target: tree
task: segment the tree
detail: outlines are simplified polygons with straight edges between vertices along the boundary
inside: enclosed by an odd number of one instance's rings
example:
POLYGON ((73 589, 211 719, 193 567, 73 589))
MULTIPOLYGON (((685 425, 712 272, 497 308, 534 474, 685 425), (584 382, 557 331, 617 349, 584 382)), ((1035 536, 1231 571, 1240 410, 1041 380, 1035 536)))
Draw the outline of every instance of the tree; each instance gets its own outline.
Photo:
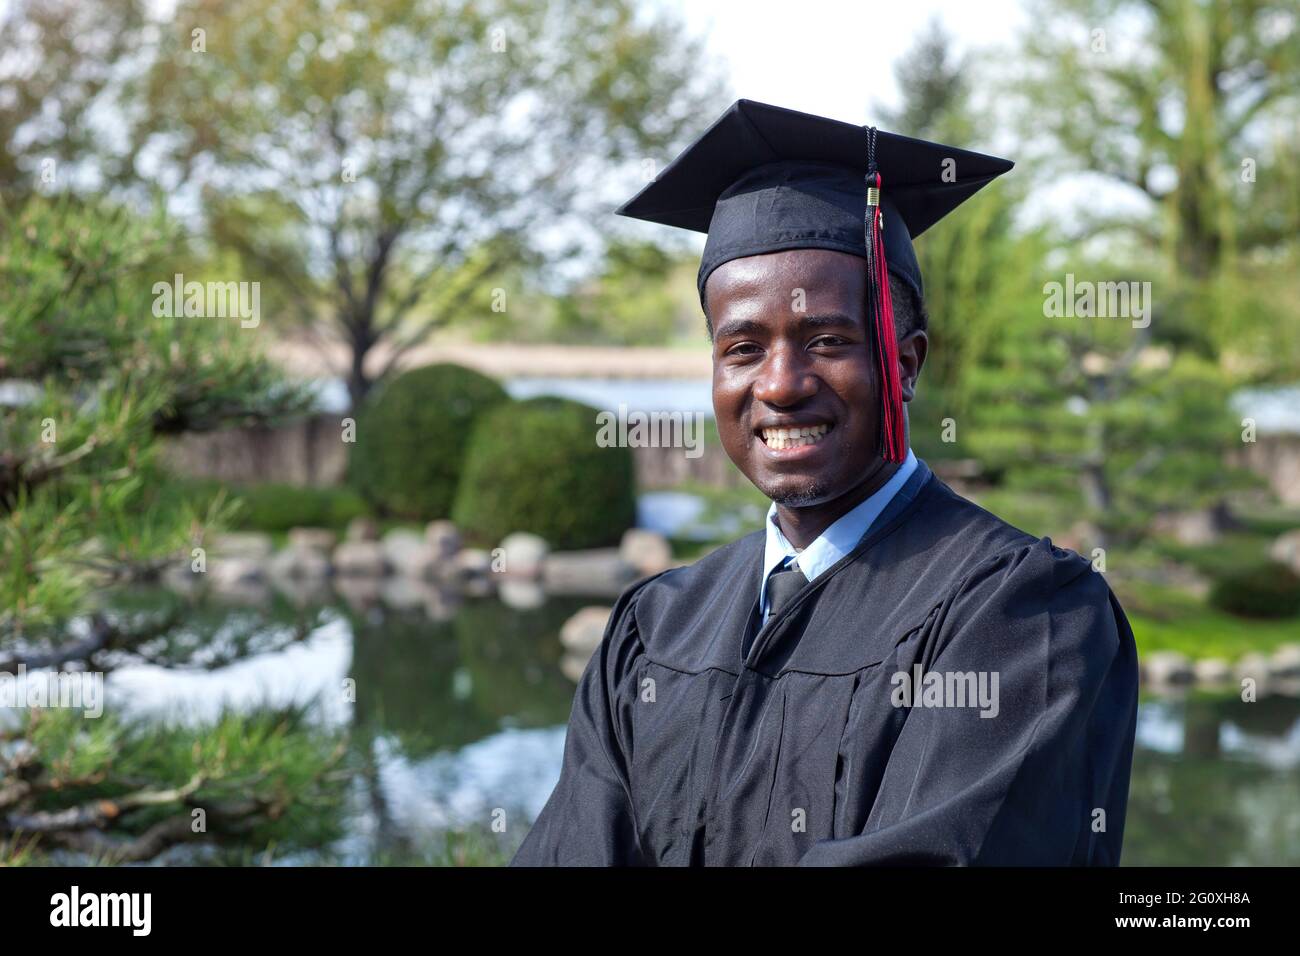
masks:
POLYGON ((1057 160, 1044 159, 1045 171, 1088 171, 1139 196, 1138 205, 1098 215, 1085 207, 1059 232, 1064 268, 1047 278, 1062 280, 1072 271, 1093 279, 1147 279, 1157 298, 1150 326, 1130 330, 1112 319, 1076 320, 1048 331, 1068 364, 1054 384, 1082 413, 1085 439, 1068 465, 1081 479, 1086 507, 1113 529, 1133 529, 1132 512, 1208 503, 1236 482, 1221 458, 1238 441, 1240 426, 1226 408, 1232 389, 1249 381, 1290 380, 1300 367, 1300 337, 1294 330, 1298 289, 1282 264, 1295 259, 1294 237, 1300 229, 1300 181, 1278 131, 1296 128, 1300 71, 1300 14, 1292 3, 1255 0, 1192 0, 1141 3, 1134 0, 1041 0, 1034 9, 1035 30, 1024 41, 1028 74, 1015 80, 1025 93, 1023 120, 1057 160), (1099 236, 1106 242, 1090 256, 1080 247, 1099 236))
MULTIPOLYGON (((1182 348, 1179 317, 1194 311, 1207 313, 1203 293, 1162 282, 1158 257, 1133 258, 1115 233, 1085 219, 1079 225, 1108 240, 1098 253, 1085 254, 1069 222, 1032 230, 1016 222, 1025 194, 1036 185, 1033 163, 1022 162, 1006 182, 994 183, 946 223, 917 240, 935 342, 913 417, 914 443, 931 454, 973 454, 998 485, 999 510, 1034 528, 1059 532, 1082 518, 1090 523, 1089 544, 1141 537, 1152 515, 1162 510, 1210 504, 1241 480, 1221 463, 1236 434, 1228 405, 1231 380, 1210 348, 1182 348), (1152 279, 1161 291, 1148 324, 1135 313, 1111 317, 1052 313, 1048 294, 1051 281, 1064 281, 1068 272, 1093 283, 1138 281, 1152 279), (952 422, 956 445, 934 442, 936 410, 952 422)), ((898 68, 903 105, 886 120, 907 134, 979 147, 978 133, 995 127, 986 114, 972 108, 969 81, 973 63, 954 59, 943 31, 934 26, 898 68)))
MULTIPOLYGON (((1205 507, 1219 502, 1226 491, 1246 484, 1242 476, 1224 465, 1224 453, 1238 433, 1229 407, 1230 379, 1216 363, 1190 350, 1181 352, 1153 343, 1148 329, 1134 329, 1125 317, 1047 316, 1024 310, 1004 328, 988 358, 972 374, 973 413, 967 446, 998 476, 1013 520, 1048 526, 1037 530, 1061 532, 1077 521, 1088 522, 1087 544, 1096 548, 1141 540, 1152 517, 1161 511, 1205 507)), ((1093 274, 1116 274, 1103 263, 1093 267, 1093 274)))
POLYGON ((1297 213, 1296 175, 1288 174, 1289 150, 1261 157, 1257 150, 1268 151, 1267 122, 1276 115, 1294 114, 1300 82, 1300 12, 1290 0, 1038 0, 1025 50, 1031 67, 1027 120, 1039 134, 1047 132, 1067 168, 1089 170, 1129 187, 1164 214, 1126 216, 1120 222, 1154 245, 1170 249, 1176 271, 1188 277, 1212 277, 1249 245, 1273 245, 1294 235, 1294 217, 1288 223, 1269 214, 1272 197, 1239 187, 1245 159, 1260 157, 1258 180, 1287 178, 1291 185, 1290 212, 1297 213), (1242 231, 1240 222, 1254 220, 1256 226, 1242 231))
MULTIPOLYGON (((161 436, 274 418, 300 410, 308 396, 286 384, 256 349, 255 333, 228 319, 194 317, 159 307, 154 280, 170 283, 172 226, 160 217, 144 220, 108 203, 32 195, 16 208, 0 205, 0 377, 8 385, 0 407, 0 678, 50 670, 100 675, 129 659, 167 666, 212 649, 214 632, 232 636, 225 620, 204 631, 192 611, 180 605, 159 616, 132 615, 112 606, 113 586, 152 576, 179 559, 189 563, 231 512, 220 494, 197 500, 181 491, 160 465, 161 436)), ((210 837, 268 833, 273 818, 302 815, 289 793, 305 800, 325 799, 331 787, 324 774, 340 759, 333 739, 301 728, 300 714, 227 715, 210 728, 151 730, 108 714, 94 721, 65 708, 28 709, 2 736, 28 745, 0 747, 0 856, 30 857, 34 841, 115 859, 145 859, 196 835, 187 810, 204 808, 210 837)))
POLYGON ((53 201, 35 195, 16 210, 0 206, 0 377, 26 388, 18 399, 0 407, 0 599, 0 636, 62 617, 77 607, 92 583, 95 565, 120 577, 148 571, 175 554, 189 539, 198 516, 187 502, 168 501, 166 477, 158 466, 161 435, 274 419, 302 410, 308 399, 303 391, 287 386, 256 348, 254 334, 236 321, 158 313, 153 284, 173 275, 162 252, 174 237, 164 220, 141 221, 120 208, 63 197, 53 201))
POLYGON ((53 192, 78 179, 84 187, 95 188, 129 175, 134 159, 114 134, 112 117, 120 116, 133 72, 148 31, 148 18, 141 0, 99 0, 92 4, 71 0, 14 0, 0 22, 0 193, 12 197, 38 190, 53 192), (93 168, 87 168, 87 158, 94 157, 93 168), (73 174, 84 169, 85 179, 73 174))
POLYGON ((656 160, 698 116, 712 91, 698 46, 673 20, 640 15, 631 0, 445 2, 394 0, 366 4, 320 0, 187 0, 164 30, 133 139, 135 152, 159 156, 166 181, 199 184, 214 238, 240 254, 248 270, 285 286, 285 300, 309 329, 323 316, 331 339, 345 346, 349 389, 354 405, 414 347, 465 310, 468 299, 500 270, 532 255, 554 256, 583 210, 610 202, 610 172, 618 162, 656 160))

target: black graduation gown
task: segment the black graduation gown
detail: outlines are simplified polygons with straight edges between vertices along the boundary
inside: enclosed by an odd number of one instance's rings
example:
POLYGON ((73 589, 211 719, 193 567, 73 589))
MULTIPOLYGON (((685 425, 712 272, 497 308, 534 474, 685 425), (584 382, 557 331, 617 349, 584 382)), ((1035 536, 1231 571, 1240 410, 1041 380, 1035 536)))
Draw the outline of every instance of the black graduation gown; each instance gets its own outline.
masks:
POLYGON ((922 464, 853 552, 813 581, 757 632, 745 660, 740 653, 746 629, 755 625, 764 534, 754 533, 682 568, 634 584, 616 603, 607 630, 576 689, 558 784, 513 860, 514 865, 1116 865, 1120 856, 1135 730, 1138 679, 1135 646, 1129 623, 1105 581, 1081 556, 1026 535, 953 492, 922 464), (997 677, 997 707, 921 706, 902 697, 906 674, 914 684, 971 674, 997 677))

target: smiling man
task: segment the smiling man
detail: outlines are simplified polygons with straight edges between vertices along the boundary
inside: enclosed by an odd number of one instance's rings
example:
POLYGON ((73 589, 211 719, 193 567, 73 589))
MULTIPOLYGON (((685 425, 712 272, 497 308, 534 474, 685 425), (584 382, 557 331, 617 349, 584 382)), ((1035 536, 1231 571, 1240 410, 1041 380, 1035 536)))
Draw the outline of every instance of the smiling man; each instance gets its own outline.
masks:
POLYGON ((641 582, 622 595, 575 695, 559 782, 514 860, 522 865, 851 865, 956 864, 1115 865, 1120 856, 1136 718, 1137 668, 1132 632, 1106 582, 1082 558, 1012 527, 951 491, 908 448, 906 405, 913 398, 928 350, 922 282, 910 240, 1012 165, 1003 160, 741 100, 620 213, 708 234, 698 284, 713 343, 713 398, 719 435, 732 462, 773 502, 764 528, 700 560, 641 582))

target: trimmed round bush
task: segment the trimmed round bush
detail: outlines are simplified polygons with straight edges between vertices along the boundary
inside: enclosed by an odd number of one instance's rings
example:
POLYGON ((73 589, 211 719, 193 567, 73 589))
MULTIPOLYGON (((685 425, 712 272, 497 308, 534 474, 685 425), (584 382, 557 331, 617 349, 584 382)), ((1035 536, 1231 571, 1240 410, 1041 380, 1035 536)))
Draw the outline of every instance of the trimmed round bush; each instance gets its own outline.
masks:
POLYGON ((1286 566, 1275 562, 1268 562, 1251 567, 1227 572, 1215 579, 1208 599, 1212 606, 1236 616, 1258 618, 1286 618, 1300 613, 1300 578, 1286 566))
POLYGON ((437 364, 409 370, 388 383, 367 401, 357 416, 356 439, 349 458, 349 479, 354 488, 383 515, 422 520, 448 518, 460 478, 464 452, 475 422, 487 410, 509 400, 504 390, 496 381, 475 371, 452 364, 437 364))
POLYGON ((624 531, 635 523, 635 483, 632 451, 625 447, 602 448, 597 445, 597 409, 559 398, 540 398, 498 407, 483 415, 473 431, 453 512, 455 523, 483 544, 496 544, 512 531, 527 531, 542 536, 555 549, 578 549, 616 544, 624 531))

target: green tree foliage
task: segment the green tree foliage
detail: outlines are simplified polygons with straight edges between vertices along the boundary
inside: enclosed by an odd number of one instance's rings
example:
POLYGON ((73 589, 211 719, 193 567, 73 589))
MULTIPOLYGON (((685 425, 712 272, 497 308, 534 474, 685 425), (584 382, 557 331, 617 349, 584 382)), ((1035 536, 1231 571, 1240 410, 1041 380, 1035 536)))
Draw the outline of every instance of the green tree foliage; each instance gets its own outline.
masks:
POLYGON ((338 739, 309 725, 301 711, 265 712, 249 716, 226 714, 200 727, 125 721, 109 716, 87 721, 74 709, 26 711, 21 726, 0 738, 25 745, 0 749, 0 770, 9 784, 0 788, 0 861, 6 844, 16 851, 70 850, 105 864, 147 861, 173 846, 193 841, 271 844, 286 850, 319 845, 341 835, 343 789, 336 768, 344 755, 338 739))
POLYGON ((1026 97, 1025 126, 1051 148, 1041 159, 1061 171, 1089 171, 1126 188, 1140 201, 1121 210, 1080 211, 1077 230, 1067 241, 1082 239, 1102 229, 1127 231, 1154 257, 1177 288, 1164 293, 1186 296, 1182 308, 1166 313, 1165 328, 1212 355, 1248 352, 1254 372, 1284 379, 1295 376, 1300 362, 1300 335, 1293 331, 1300 290, 1293 281, 1282 298, 1249 296, 1261 280, 1275 287, 1279 266, 1295 273, 1296 236, 1300 229, 1300 172, 1294 162, 1294 144, 1300 124, 1300 14, 1292 0, 1185 0, 1152 4, 1135 0, 1037 0, 1033 10, 1035 28, 1026 41, 1027 76, 1017 80, 1026 97))
POLYGON ((476 422, 491 408, 508 400, 505 390, 492 379, 468 368, 449 364, 436 364, 411 370, 390 381, 367 402, 357 419, 357 441, 350 447, 349 478, 354 487, 383 514, 415 519, 448 518, 462 473, 466 447, 476 422))
MULTIPOLYGON (((257 349, 257 332, 233 319, 185 317, 160 306, 153 286, 172 282, 175 233, 163 218, 143 219, 107 203, 30 196, 17 207, 0 207, 0 378, 7 388, 0 404, 0 672, 69 667, 101 674, 133 653, 166 667, 170 655, 212 654, 213 632, 178 611, 147 620, 111 609, 109 584, 144 578, 183 558, 232 513, 221 493, 198 496, 181 491, 160 462, 164 436, 272 419, 303 410, 310 396, 286 383, 257 349)), ((196 839, 188 809, 207 807, 209 838, 278 839, 276 825, 293 823, 294 833, 327 839, 328 819, 306 806, 329 790, 325 775, 336 758, 333 741, 267 713, 225 718, 206 728, 151 728, 107 715, 90 721, 72 709, 28 710, 20 727, 4 733, 29 745, 0 749, 0 846, 26 860, 49 848, 66 848, 108 861, 149 859, 175 843, 196 839)), ((240 644, 227 618, 220 622, 226 648, 240 644)))
POLYGON ((485 543, 494 544, 513 531, 526 531, 541 535, 556 549, 588 548, 618 543, 621 534, 635 523, 635 476, 631 450, 623 447, 602 448, 597 445, 597 410, 579 403, 555 398, 541 398, 498 407, 482 418, 472 434, 452 516, 459 526, 485 543))
POLYGON ((476 290, 499 286, 498 276, 532 255, 553 255, 555 227, 609 201, 591 186, 606 179, 615 164, 661 155, 694 122, 712 89, 699 46, 670 17, 645 15, 631 0, 567 0, 539 5, 531 0, 332 2, 322 0, 184 0, 165 29, 147 80, 132 148, 155 151, 167 176, 203 186, 204 204, 215 240, 239 253, 249 272, 283 285, 303 321, 345 347, 349 363, 345 372, 354 405, 414 347, 469 308, 476 290), (206 51, 195 52, 197 29, 206 51))
POLYGON ((1151 336, 1137 333, 1126 318, 1044 317, 1041 305, 1037 314, 1026 313, 1007 326, 988 362, 972 372, 973 411, 966 446, 1001 478, 1011 519, 1025 521, 1033 531, 1059 533, 1082 518, 1096 527, 1091 544, 1104 547, 1109 540, 1140 539, 1150 518, 1164 509, 1209 506, 1244 480, 1223 465, 1223 452, 1238 433, 1228 406, 1228 380, 1219 367, 1201 356, 1150 344, 1151 336), (1028 516, 1038 513, 1051 524, 1038 527, 1028 516), (1033 510, 1050 500, 1045 516, 1033 510))
POLYGON ((108 205, 34 196, 17 208, 0 207, 0 379, 6 380, 12 396, 0 406, 0 639, 33 623, 50 623, 78 610, 89 586, 104 575, 127 577, 150 572, 201 538, 204 523, 222 517, 220 496, 199 507, 168 493, 168 480, 159 464, 160 436, 278 418, 306 407, 307 395, 288 385, 256 349, 256 334, 234 320, 155 316, 153 283, 173 276, 165 254, 173 235, 162 219, 144 220, 108 205))

